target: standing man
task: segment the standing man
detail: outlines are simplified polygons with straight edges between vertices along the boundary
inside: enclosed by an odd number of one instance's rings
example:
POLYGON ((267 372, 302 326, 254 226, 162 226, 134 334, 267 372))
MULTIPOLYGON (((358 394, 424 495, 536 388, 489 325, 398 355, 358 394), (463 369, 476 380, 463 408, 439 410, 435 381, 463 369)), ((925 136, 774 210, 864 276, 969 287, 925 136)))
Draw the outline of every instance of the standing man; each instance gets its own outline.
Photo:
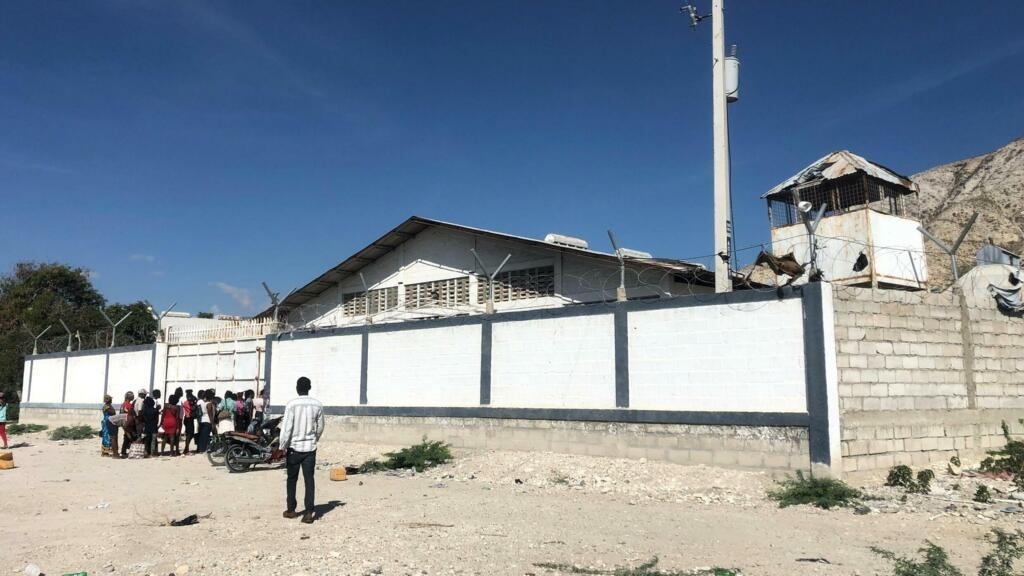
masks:
POLYGON ((298 517, 297 511, 296 490, 300 467, 302 472, 305 492, 302 522, 309 524, 314 521, 314 477, 317 443, 324 430, 325 421, 321 402, 308 396, 312 382, 306 377, 300 377, 297 381, 296 389, 298 397, 290 401, 286 405, 280 433, 279 448, 286 451, 287 483, 287 508, 283 515, 286 519, 298 517))

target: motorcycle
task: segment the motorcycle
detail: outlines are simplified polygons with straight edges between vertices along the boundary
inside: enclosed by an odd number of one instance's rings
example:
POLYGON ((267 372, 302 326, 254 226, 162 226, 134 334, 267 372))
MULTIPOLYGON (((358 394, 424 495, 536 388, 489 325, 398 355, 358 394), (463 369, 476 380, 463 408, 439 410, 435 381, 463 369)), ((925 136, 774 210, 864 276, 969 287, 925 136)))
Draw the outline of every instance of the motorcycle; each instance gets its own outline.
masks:
POLYGON ((278 449, 280 431, 278 426, 283 417, 276 417, 266 421, 261 425, 256 434, 251 434, 240 432, 228 432, 222 435, 225 446, 225 462, 228 469, 232 472, 243 472, 258 464, 269 464, 283 460, 285 455, 283 450, 278 449))

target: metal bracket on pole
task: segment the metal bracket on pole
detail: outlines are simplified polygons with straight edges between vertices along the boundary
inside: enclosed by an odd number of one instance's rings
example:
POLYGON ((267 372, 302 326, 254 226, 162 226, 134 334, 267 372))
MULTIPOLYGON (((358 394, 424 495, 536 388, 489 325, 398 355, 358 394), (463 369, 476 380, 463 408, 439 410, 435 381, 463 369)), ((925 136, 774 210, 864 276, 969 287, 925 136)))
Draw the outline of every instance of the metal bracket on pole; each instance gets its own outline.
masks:
POLYGON ((959 278, 959 272, 957 262, 956 253, 968 233, 974 224, 979 214, 975 211, 962 229, 958 237, 952 247, 948 247, 931 233, 923 228, 923 226, 919 226, 918 230, 939 247, 943 251, 949 255, 951 263, 951 271, 953 275, 953 286, 959 278))
POLYGON ((370 293, 369 289, 362 272, 359 272, 358 274, 364 289, 364 308, 365 320, 367 324, 372 324, 372 318, 370 312, 370 293))
POLYGON ((68 343, 66 348, 66 352, 72 352, 72 341, 73 335, 66 323, 61 319, 59 317, 59 322, 64 328, 68 336, 68 343))
POLYGON ((117 326, 121 324, 125 319, 131 315, 130 309, 119 321, 115 323, 109 318, 101 307, 98 308, 100 312, 107 321, 112 327, 112 333, 111 342, 109 348, 115 347, 116 339, 116 330, 117 326))
POLYGON ((149 301, 145 300, 143 301, 147 306, 147 308, 151 316, 157 323, 157 341, 161 341, 161 334, 163 333, 160 325, 163 318, 176 306, 177 302, 172 303, 169 307, 158 315, 156 313, 152 305, 149 301))
POLYGON ((623 256, 618 246, 612 231, 608 230, 608 236, 615 253, 619 261, 620 273, 620 283, 616 292, 616 300, 622 302, 627 300, 627 294, 625 284, 625 266, 623 256))
POLYGON ((804 217, 803 222, 809 238, 810 269, 808 275, 809 281, 815 281, 820 280, 821 276, 820 271, 817 266, 817 253, 818 247, 815 234, 822 218, 827 207, 827 203, 823 203, 816 212, 811 212, 812 208, 809 203, 805 203, 805 209, 800 209, 800 195, 798 190, 793 190, 792 195, 794 203, 801 212, 810 215, 804 217))
POLYGON ((267 282, 261 282, 262 285, 267 293, 273 307, 273 320, 275 324, 278 322, 279 302, 279 292, 272 292, 266 283, 267 282))
POLYGON ((501 271, 512 256, 509 252, 499 266, 495 269, 493 273, 488 272, 487 268, 483 263, 475 250, 471 248, 470 251, 477 263, 483 271, 488 280, 488 287, 487 294, 488 298, 485 310, 487 314, 494 314, 494 296, 493 283, 494 279, 501 271))
POLYGON ((49 331, 52 325, 48 325, 44 330, 37 335, 33 334, 26 326, 25 329, 34 339, 32 355, 38 355, 38 340, 48 331, 49 331))

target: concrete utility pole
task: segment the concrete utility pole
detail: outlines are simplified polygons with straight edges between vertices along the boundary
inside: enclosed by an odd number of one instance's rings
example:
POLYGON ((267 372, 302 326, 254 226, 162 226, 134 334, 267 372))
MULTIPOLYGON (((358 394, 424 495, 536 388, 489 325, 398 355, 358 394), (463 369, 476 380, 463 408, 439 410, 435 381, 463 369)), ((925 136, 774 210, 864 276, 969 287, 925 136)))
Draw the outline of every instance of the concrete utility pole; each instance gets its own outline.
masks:
POLYGON ((729 140, 727 101, 725 78, 725 45, 724 0, 713 0, 711 17, 712 21, 713 84, 713 131, 714 141, 713 148, 714 170, 714 227, 715 275, 716 293, 732 292, 729 256, 730 173, 729 158, 729 140))

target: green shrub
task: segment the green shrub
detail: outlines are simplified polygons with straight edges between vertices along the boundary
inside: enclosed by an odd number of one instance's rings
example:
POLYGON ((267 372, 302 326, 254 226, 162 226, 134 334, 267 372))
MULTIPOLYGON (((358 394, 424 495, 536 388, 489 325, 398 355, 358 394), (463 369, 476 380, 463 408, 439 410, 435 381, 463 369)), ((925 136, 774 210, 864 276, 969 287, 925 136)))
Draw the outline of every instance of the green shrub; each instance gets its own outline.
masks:
POLYGON ((988 503, 992 502, 991 493, 986 485, 979 485, 972 499, 976 502, 984 503, 988 503))
POLYGON ((101 433, 87 425, 79 425, 81 426, 63 427, 57 428, 50 432, 50 436, 51 440, 79 440, 93 438, 98 436, 101 433))
POLYGON ((48 429, 48 425, 32 424, 9 423, 6 429, 10 435, 16 435, 40 432, 48 429))
POLYGON ((875 547, 871 547, 872 551, 893 562, 894 566, 893 576, 964 576, 962 572, 949 563, 948 554, 940 547, 927 540, 925 546, 918 551, 925 557, 920 562, 904 557, 899 557, 890 551, 875 547))
POLYGON ((897 465, 890 468, 885 484, 886 486, 899 487, 905 488, 908 493, 928 493, 930 489, 930 483, 935 477, 934 471, 927 469, 920 470, 917 474, 915 479, 912 469, 908 466, 904 465, 897 465))
POLYGON ((887 486, 909 488, 914 482, 912 469, 906 465, 897 465, 890 468, 885 484, 887 486))
POLYGON ((385 460, 372 459, 365 462, 357 468, 359 473, 363 473, 401 469, 415 469, 420 471, 446 463, 453 459, 450 449, 450 445, 441 441, 430 442, 425 435, 420 443, 398 451, 384 454, 385 460))
POLYGON ((795 478, 788 478, 779 482, 780 488, 769 492, 768 496, 779 503, 780 507, 786 507, 794 505, 809 504, 824 509, 851 506, 864 496, 860 491, 849 486, 837 479, 827 478, 804 477, 802 471, 797 471, 795 478))
POLYGON ((1013 567, 1016 560, 1024 556, 1024 546, 1021 541, 1024 536, 1023 532, 1008 533, 998 528, 992 530, 993 540, 993 551, 983 557, 978 576, 1016 576, 1013 567))
POLYGON ((933 470, 929 469, 924 469, 917 472, 915 489, 913 491, 921 493, 928 493, 930 490, 930 483, 935 479, 935 474, 933 470))
MULTIPOLYGON (((894 563, 893 576, 965 576, 962 572, 949 563, 948 554, 940 547, 926 540, 926 545, 918 551, 924 556, 921 561, 897 556, 890 551, 874 547, 871 550, 894 563)), ((1024 556, 1024 532, 1018 531, 1011 534, 995 527, 990 536, 992 551, 983 557, 978 572, 978 576, 1014 576, 1020 574, 1014 571, 1015 562, 1024 556)))
POLYGON ((1012 475, 1014 484, 1020 489, 1024 489, 1024 442, 1010 438, 1008 426, 1004 420, 1001 425, 1006 444, 1001 448, 987 452, 990 456, 984 459, 980 465, 980 469, 985 472, 996 473, 1007 473, 1012 475))

